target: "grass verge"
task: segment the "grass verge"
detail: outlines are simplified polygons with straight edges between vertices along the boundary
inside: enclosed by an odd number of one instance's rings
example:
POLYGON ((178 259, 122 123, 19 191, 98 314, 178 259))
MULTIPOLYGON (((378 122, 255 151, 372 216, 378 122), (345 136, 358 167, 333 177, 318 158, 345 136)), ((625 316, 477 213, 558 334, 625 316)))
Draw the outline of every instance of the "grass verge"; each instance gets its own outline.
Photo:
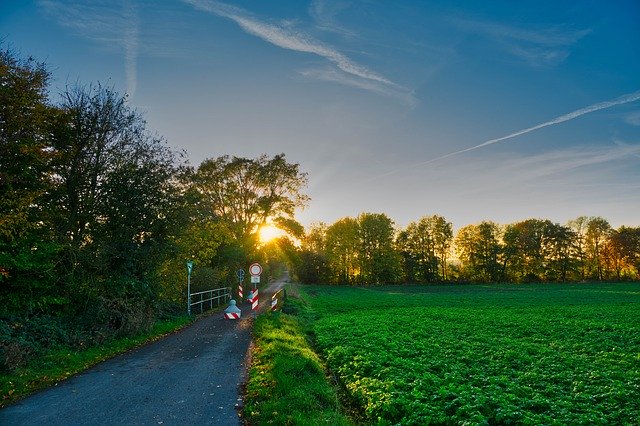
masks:
POLYGON ((193 321, 193 317, 182 316, 157 322, 149 332, 133 337, 128 337, 112 340, 99 347, 92 347, 82 351, 75 351, 68 348, 59 348, 50 351, 43 356, 32 361, 26 366, 9 373, 0 373, 0 407, 4 407, 33 392, 55 384, 67 378, 87 369, 96 364, 128 350, 158 339, 180 328, 193 321))
POLYGON ((243 416, 248 424, 311 425, 323 424, 340 425, 350 425, 349 420, 341 412, 336 391, 327 379, 323 364, 307 342, 304 331, 296 317, 283 313, 268 313, 257 317, 254 328, 255 348, 246 389, 246 403, 243 416))

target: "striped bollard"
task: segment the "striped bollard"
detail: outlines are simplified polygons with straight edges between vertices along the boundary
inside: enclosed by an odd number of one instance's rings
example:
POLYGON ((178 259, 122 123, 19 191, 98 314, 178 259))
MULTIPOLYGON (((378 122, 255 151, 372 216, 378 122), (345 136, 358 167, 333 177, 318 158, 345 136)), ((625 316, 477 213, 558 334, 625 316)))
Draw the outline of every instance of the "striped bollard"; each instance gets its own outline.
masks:
POLYGON ((234 313, 226 313, 225 311, 224 316, 224 318, 227 319, 232 319, 230 320, 238 319, 240 318, 240 314, 234 313))
POLYGON ((242 300, 243 296, 243 288, 241 284, 240 283, 238 288, 239 294, 239 299, 242 300))
POLYGON ((277 298, 272 298, 271 305, 271 312, 276 311, 278 302, 277 298))
POLYGON ((241 311, 236 305, 236 301, 232 299, 229 303, 229 306, 225 309, 224 314, 224 319, 235 320, 235 319, 239 319, 241 316, 241 311))

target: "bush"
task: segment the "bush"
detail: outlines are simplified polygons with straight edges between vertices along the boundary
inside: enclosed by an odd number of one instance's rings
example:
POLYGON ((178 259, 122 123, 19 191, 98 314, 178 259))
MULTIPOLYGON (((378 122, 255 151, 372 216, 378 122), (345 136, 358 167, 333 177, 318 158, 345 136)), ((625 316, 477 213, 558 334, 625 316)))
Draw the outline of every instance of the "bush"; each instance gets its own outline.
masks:
POLYGON ((48 349, 62 345, 67 344, 69 339, 69 326, 59 318, 47 315, 30 317, 11 317, 0 320, 0 370, 11 371, 26 364, 32 359, 48 349))

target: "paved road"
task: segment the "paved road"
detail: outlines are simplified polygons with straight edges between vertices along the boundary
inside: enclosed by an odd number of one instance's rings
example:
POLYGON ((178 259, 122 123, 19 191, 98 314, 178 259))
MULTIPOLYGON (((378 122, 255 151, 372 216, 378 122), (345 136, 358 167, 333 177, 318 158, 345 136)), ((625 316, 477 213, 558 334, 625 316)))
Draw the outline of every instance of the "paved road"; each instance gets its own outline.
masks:
MULTIPOLYGON (((224 320, 219 313, 201 319, 180 332, 151 344, 104 362, 83 373, 0 410, 0 425, 160 425, 204 424, 227 425, 240 425, 237 408, 241 403, 239 386, 244 382, 251 340, 252 317, 249 304, 245 303, 241 305, 242 318, 236 321, 224 320)), ((267 308, 271 293, 284 285, 282 280, 271 284, 260 296, 262 308, 267 308)))

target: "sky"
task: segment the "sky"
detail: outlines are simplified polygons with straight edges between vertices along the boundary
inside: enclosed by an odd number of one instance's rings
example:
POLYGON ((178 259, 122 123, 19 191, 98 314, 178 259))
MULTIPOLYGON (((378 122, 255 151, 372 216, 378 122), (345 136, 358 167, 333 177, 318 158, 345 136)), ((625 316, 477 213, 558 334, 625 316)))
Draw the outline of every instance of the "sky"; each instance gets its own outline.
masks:
POLYGON ((640 226, 640 4, 637 0, 567 1, 419 1, 281 0, 277 1, 145 0, 3 0, 0 4, 0 37, 5 47, 45 62, 52 73, 51 94, 53 101, 65 86, 100 82, 128 94, 130 105, 144 113, 149 128, 164 137, 173 148, 186 151, 191 165, 223 155, 253 157, 283 153, 308 174, 309 205, 295 216, 305 225, 321 221, 330 224, 343 217, 364 213, 386 213, 399 227, 437 213, 453 223, 455 229, 485 220, 506 224, 530 218, 548 219, 562 224, 579 216, 603 216, 614 226, 640 226))

